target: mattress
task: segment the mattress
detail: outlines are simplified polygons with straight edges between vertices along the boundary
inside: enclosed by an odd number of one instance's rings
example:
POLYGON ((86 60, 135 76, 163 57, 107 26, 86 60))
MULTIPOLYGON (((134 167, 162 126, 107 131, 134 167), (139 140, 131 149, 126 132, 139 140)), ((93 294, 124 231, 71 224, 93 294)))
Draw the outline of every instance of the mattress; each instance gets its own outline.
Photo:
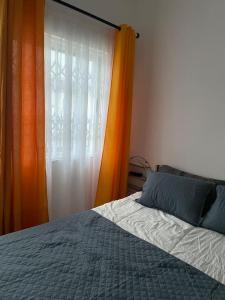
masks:
POLYGON ((89 211, 73 215, 67 218, 4 236, 0 238, 0 299, 141 299, 155 299, 159 300, 178 299, 215 299, 225 299, 224 270, 224 236, 202 229, 194 227, 174 217, 153 209, 145 208, 134 201, 141 194, 135 194, 124 199, 112 202, 89 211))

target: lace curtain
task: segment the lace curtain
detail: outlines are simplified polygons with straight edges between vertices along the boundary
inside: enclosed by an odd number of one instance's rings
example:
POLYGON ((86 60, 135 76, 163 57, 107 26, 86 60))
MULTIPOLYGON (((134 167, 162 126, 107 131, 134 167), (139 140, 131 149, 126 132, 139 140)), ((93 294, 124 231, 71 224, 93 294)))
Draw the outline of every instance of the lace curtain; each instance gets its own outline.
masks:
POLYGON ((114 34, 112 30, 99 23, 51 1, 46 1, 45 32, 45 53, 46 127, 46 156, 49 211, 51 219, 65 216, 75 212, 91 208, 95 197, 102 152, 103 146, 111 78, 114 34))

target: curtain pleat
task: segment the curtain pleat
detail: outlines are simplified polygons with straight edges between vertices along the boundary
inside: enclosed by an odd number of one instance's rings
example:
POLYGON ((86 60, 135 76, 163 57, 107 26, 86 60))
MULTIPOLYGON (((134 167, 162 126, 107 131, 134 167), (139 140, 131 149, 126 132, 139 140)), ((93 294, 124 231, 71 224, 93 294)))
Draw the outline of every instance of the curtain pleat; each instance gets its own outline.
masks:
POLYGON ((127 192, 128 163, 130 140, 132 105, 133 74, 134 66, 135 44, 135 33, 133 29, 126 25, 122 25, 116 36, 112 78, 110 97, 104 145, 97 191, 96 196, 95 206, 103 204, 112 200, 126 196, 127 192))
MULTIPOLYGON (((1 99, 1 106, 5 107, 1 112, 1 118, 2 122, 1 127, 3 139, 1 139, 1 155, 0 159, 1 163, 1 200, 2 212, 0 216, 1 234, 33 226, 48 221, 45 164, 45 137, 44 84, 44 0, 7 0, 7 12, 4 17, 7 37, 7 50, 6 59, 7 65, 6 70, 7 75, 6 86, 6 94, 1 99)), ((6 71, 1 69, 1 73, 6 71)), ((6 43, 2 48, 6 47, 6 43)))

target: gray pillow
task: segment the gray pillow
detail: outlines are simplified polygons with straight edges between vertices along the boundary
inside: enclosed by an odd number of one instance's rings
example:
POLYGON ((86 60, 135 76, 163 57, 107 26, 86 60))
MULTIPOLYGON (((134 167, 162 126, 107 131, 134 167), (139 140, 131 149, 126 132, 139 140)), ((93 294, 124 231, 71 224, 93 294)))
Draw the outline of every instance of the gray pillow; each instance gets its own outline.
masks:
POLYGON ((207 197, 213 188, 212 184, 201 180, 168 174, 167 173, 151 172, 143 188, 143 192, 141 198, 136 201, 145 206, 158 209, 173 215, 195 226, 199 225, 201 221, 202 213, 207 197))
POLYGON ((212 178, 208 178, 204 177, 194 174, 172 167, 168 165, 158 165, 157 167, 157 171, 159 172, 163 172, 172 174, 180 176, 182 176, 199 179, 209 182, 214 183, 216 185, 224 185, 225 187, 225 181, 212 178))
POLYGON ((217 186, 216 190, 217 192, 217 197, 214 203, 204 219, 201 226, 208 229, 219 232, 220 233, 225 234, 225 186, 217 186))
POLYGON ((216 186, 219 185, 224 185, 225 187, 225 181, 212 178, 208 178, 197 175, 190 173, 184 171, 167 165, 158 165, 157 170, 158 172, 162 172, 176 175, 181 176, 183 176, 198 179, 205 181, 210 182, 215 185, 208 197, 206 201, 205 206, 203 210, 203 216, 206 215, 216 198, 216 186))

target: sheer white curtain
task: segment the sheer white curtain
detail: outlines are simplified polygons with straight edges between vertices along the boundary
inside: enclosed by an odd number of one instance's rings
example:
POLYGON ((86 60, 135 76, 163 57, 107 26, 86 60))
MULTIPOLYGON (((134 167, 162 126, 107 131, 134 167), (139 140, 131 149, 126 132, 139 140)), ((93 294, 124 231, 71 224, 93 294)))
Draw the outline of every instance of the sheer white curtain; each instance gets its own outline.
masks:
POLYGON ((46 127, 46 152, 48 193, 50 218, 52 219, 68 215, 72 213, 90 208, 93 204, 95 196, 103 146, 111 78, 114 31, 95 21, 51 1, 46 1, 45 32, 45 51, 46 127))

